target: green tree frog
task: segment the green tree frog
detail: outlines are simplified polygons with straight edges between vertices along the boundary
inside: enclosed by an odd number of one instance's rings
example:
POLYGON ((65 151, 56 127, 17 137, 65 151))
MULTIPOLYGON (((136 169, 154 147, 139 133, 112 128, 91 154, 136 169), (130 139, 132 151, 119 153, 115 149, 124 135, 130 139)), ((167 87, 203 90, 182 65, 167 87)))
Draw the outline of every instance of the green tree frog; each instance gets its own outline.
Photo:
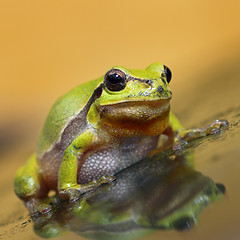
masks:
POLYGON ((154 63, 142 70, 131 70, 121 66, 116 66, 109 69, 104 76, 76 87, 58 99, 51 109, 44 125, 38 141, 36 153, 32 155, 25 166, 20 168, 16 174, 14 186, 17 196, 24 200, 30 211, 46 212, 50 209, 49 205, 44 203, 50 190, 54 190, 62 198, 74 201, 83 193, 95 188, 104 183, 108 183, 115 179, 112 175, 154 152, 163 150, 167 147, 178 146, 180 141, 186 141, 212 133, 226 123, 225 121, 216 121, 205 129, 184 130, 178 120, 170 111, 170 101, 172 94, 169 85, 172 76, 169 68, 160 63, 154 63), (160 136, 165 136, 165 141, 160 141, 160 136))

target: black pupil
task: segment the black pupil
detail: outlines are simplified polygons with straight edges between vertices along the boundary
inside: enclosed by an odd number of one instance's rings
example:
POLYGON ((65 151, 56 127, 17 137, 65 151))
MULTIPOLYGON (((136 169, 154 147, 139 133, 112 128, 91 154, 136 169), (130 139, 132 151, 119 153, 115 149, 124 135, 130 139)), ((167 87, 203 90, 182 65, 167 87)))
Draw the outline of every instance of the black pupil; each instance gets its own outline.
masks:
POLYGON ((108 77, 108 81, 113 84, 117 84, 123 81, 122 75, 121 77, 119 74, 115 73, 111 74, 109 74, 108 77))
POLYGON ((169 68, 165 66, 164 67, 164 68, 167 80, 168 84, 171 80, 172 76, 172 74, 169 68))

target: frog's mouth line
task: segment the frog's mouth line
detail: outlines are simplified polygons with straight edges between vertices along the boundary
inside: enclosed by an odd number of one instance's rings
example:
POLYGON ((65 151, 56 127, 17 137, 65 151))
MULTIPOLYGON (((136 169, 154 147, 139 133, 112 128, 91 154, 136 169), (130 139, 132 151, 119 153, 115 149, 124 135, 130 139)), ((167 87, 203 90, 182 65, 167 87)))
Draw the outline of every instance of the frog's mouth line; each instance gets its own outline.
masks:
POLYGON ((164 117, 169 113, 170 107, 170 99, 159 99, 161 100, 139 101, 131 101, 118 103, 114 104, 104 105, 98 105, 98 108, 100 116, 103 119, 107 118, 109 120, 114 121, 118 120, 119 121, 141 121, 141 122, 153 119, 154 118, 164 117))

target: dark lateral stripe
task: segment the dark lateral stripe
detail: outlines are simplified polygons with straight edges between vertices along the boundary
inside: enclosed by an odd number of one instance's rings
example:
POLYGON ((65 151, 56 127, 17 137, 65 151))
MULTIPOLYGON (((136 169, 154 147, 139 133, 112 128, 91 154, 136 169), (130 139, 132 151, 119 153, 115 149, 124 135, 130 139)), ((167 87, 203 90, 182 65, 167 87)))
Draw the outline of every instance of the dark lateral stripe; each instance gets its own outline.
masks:
POLYGON ((56 158, 62 158, 63 155, 65 150, 77 136, 83 132, 87 125, 87 122, 86 117, 89 110, 94 101, 101 96, 103 87, 103 83, 101 83, 94 91, 84 108, 77 114, 75 118, 74 118, 66 125, 59 141, 55 142, 55 143, 51 149, 46 152, 41 156, 39 157, 42 159, 49 156, 56 158))

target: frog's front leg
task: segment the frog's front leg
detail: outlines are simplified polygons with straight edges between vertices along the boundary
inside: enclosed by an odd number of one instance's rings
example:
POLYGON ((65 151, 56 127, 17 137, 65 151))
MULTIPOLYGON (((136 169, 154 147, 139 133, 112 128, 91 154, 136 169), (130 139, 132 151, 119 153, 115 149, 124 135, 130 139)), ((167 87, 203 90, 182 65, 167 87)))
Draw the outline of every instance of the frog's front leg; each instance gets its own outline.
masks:
POLYGON ((64 153, 64 157, 63 157, 59 171, 58 178, 58 188, 59 194, 63 199, 67 198, 71 201, 77 200, 81 194, 91 190, 105 183, 109 183, 113 181, 115 177, 109 176, 103 176, 99 179, 86 184, 81 185, 77 183, 78 160, 81 156, 91 145, 96 144, 96 137, 92 130, 86 130, 73 141, 67 148, 64 153))
POLYGON ((228 121, 224 120, 215 120, 209 125, 205 128, 199 128, 187 130, 181 129, 178 131, 173 148, 175 150, 180 148, 182 144, 184 144, 189 142, 195 139, 207 136, 208 135, 212 135, 218 133, 222 127, 227 127, 228 125, 228 121))

